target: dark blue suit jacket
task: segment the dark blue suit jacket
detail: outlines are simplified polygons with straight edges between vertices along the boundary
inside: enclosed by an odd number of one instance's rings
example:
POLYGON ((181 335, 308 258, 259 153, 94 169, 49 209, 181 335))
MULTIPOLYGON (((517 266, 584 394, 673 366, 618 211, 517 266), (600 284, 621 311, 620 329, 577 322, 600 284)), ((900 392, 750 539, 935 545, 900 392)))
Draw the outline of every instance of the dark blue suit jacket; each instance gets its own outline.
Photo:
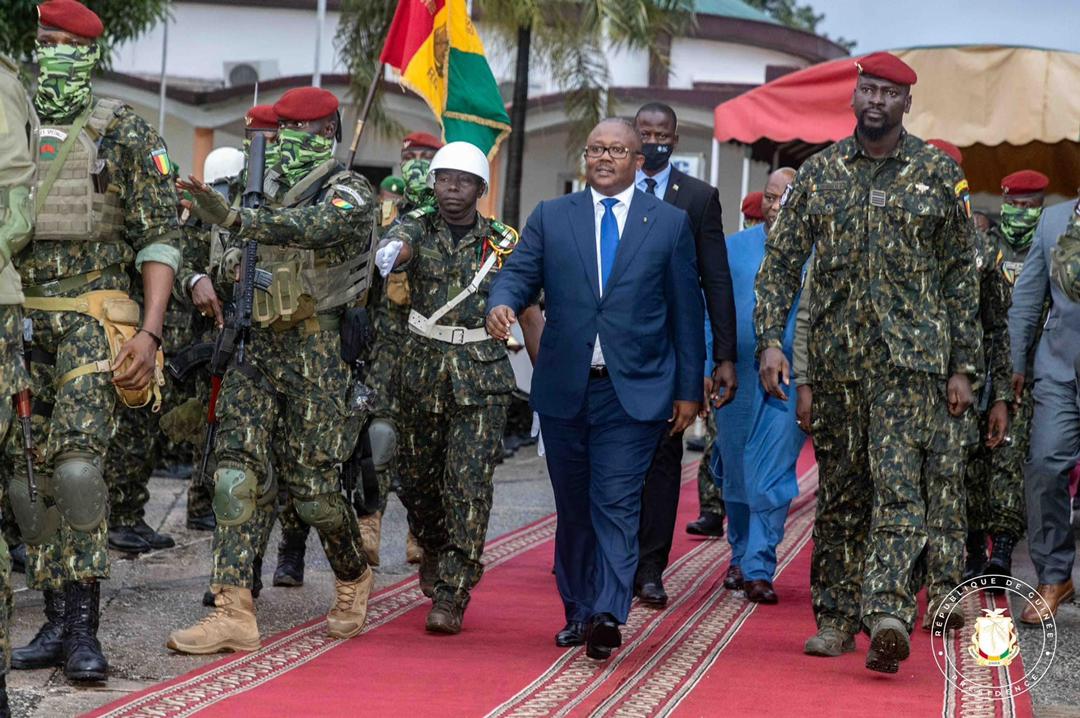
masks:
POLYGON ((635 190, 604 296, 599 296, 594 209, 590 190, 586 190, 540 203, 529 217, 519 243, 494 280, 488 299, 488 310, 504 304, 519 313, 540 290, 544 290, 546 320, 532 381, 531 404, 538 413, 565 419, 577 416, 584 404, 594 342, 599 334, 605 360, 619 401, 629 415, 639 421, 669 420, 674 400, 702 401, 705 352, 703 332, 703 304, 696 263, 695 245, 687 213, 655 197, 635 190))

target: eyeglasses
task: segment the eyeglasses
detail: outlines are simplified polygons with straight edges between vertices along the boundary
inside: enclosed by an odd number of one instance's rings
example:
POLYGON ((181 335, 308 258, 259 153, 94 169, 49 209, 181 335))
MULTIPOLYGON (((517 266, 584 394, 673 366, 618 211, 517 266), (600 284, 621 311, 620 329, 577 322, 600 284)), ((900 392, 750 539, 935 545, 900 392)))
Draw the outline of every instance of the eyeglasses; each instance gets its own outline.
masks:
POLYGON ((606 151, 613 160, 620 160, 624 159, 631 154, 631 150, 625 146, 617 145, 613 146, 591 145, 587 145, 584 150, 585 157, 593 159, 598 159, 603 156, 606 151))

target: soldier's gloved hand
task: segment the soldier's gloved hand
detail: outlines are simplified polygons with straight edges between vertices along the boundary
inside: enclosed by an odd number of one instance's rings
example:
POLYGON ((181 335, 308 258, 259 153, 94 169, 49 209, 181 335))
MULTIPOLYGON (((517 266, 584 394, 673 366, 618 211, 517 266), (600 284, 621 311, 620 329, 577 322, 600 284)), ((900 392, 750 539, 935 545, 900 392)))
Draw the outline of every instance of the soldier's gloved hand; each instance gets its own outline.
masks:
POLYGON ((393 240, 378 249, 376 253, 375 262, 381 276, 385 278, 390 274, 395 265, 403 247, 403 242, 399 240, 393 240))
POLYGON ((210 187, 193 176, 189 176, 188 181, 180 180, 176 184, 178 191, 190 193, 191 199, 191 211, 199 219, 205 223, 225 227, 233 226, 239 216, 230 206, 228 200, 210 187))

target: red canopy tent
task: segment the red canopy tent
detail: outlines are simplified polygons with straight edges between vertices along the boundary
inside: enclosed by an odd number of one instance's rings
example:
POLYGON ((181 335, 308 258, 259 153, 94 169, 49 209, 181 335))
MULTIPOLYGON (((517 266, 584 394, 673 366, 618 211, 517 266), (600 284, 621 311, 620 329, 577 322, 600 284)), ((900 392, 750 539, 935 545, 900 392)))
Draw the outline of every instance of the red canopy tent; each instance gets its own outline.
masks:
MULTIPOLYGON (((964 168, 974 192, 999 193, 1000 177, 1021 168, 1039 169, 1051 178, 1050 192, 1072 197, 1080 184, 1080 96, 1069 90, 1080 85, 1080 54, 1026 48, 983 46, 894 50, 919 73, 919 81, 913 88, 913 109, 905 119, 905 127, 922 138, 941 137, 963 148, 964 168)), ((854 58, 842 58, 809 67, 764 84, 716 107, 714 137, 721 142, 737 142, 750 146, 753 157, 774 165, 799 163, 812 153, 853 133, 855 122, 850 103, 857 72, 854 58)))

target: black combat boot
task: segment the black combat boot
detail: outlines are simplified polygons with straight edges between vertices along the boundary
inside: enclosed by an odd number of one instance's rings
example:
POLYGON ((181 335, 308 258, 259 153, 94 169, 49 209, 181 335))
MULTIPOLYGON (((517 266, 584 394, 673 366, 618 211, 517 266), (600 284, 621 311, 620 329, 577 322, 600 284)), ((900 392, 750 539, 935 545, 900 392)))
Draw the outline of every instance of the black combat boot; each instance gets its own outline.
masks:
POLYGON ((8 699, 6 683, 6 674, 0 674, 0 718, 11 718, 11 714, 8 699))
POLYGON ((31 641, 26 646, 12 650, 11 667, 22 670, 44 668, 62 665, 65 606, 65 597, 63 591, 47 589, 43 592, 46 621, 31 641))
MULTIPOLYGON (((998 534, 993 536, 992 543, 991 556, 984 569, 984 573, 990 575, 999 575, 1011 577, 1011 559, 1016 540, 1013 536, 1006 534, 998 534)), ((1002 589, 994 592, 1002 593, 1002 589)))
POLYGON ((133 529, 136 534, 144 539, 153 550, 159 550, 175 547, 175 540, 168 534, 159 533, 146 523, 145 519, 141 519, 134 524, 133 529))
POLYGON ((985 572, 987 558, 986 549, 986 537, 983 531, 968 531, 966 545, 966 558, 962 580, 967 581, 985 572))
POLYGON ((274 574, 273 581, 274 586, 296 587, 304 585, 304 564, 307 536, 307 527, 305 526, 303 531, 292 531, 284 532, 278 546, 277 566, 274 574))
POLYGON ((103 681, 107 679, 108 664, 97 637, 99 622, 100 600, 100 584, 94 580, 86 582, 74 581, 66 584, 66 604, 63 647, 65 656, 64 671, 67 678, 74 681, 103 681))
POLYGON ((22 573, 26 573, 27 549, 25 543, 19 543, 10 549, 11 565, 12 572, 22 573))
POLYGON ((186 520, 186 527, 191 530, 202 531, 213 531, 216 526, 216 516, 212 513, 194 516, 189 515, 186 520))
POLYGON ((131 554, 139 554, 149 552, 152 548, 145 538, 136 531, 134 525, 117 525, 109 525, 108 532, 108 544, 109 548, 131 554))

